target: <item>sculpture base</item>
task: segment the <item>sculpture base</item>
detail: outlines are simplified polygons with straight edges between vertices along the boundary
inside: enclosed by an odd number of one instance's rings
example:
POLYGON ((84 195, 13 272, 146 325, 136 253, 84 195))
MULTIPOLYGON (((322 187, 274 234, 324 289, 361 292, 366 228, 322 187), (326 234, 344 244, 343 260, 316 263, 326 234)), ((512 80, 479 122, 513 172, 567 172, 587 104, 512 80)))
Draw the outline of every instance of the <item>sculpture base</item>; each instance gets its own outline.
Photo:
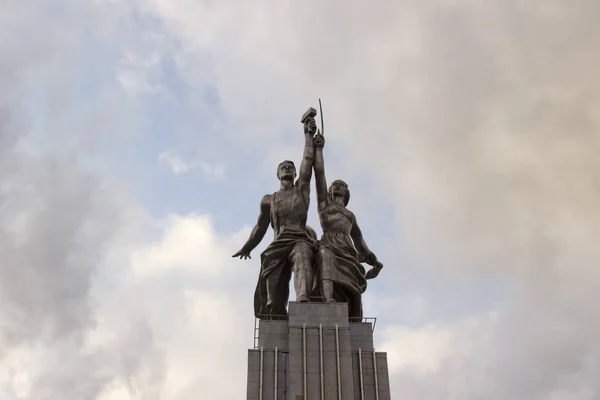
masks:
POLYGON ((365 319, 355 322, 349 321, 347 303, 305 303, 290 302, 288 321, 259 320, 255 349, 248 351, 248 373, 247 400, 301 400, 312 399, 333 400, 337 399, 390 400, 389 378, 386 353, 376 352, 373 347, 373 331, 374 323, 365 319))

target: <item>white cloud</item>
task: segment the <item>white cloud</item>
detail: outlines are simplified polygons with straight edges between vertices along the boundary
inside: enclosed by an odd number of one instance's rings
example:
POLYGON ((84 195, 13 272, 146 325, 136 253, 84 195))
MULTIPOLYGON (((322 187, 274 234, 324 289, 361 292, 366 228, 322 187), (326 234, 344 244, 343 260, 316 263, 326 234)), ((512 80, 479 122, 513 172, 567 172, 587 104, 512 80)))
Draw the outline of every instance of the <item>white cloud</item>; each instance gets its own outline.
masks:
POLYGON ((177 175, 185 173, 192 169, 196 166, 194 162, 186 162, 178 155, 172 152, 161 152, 158 157, 160 163, 169 167, 174 174, 177 175))
MULTIPOLYGON (((223 388, 222 373, 226 370, 240 381, 245 380, 245 364, 238 362, 240 352, 244 353, 252 344, 251 322, 253 317, 250 302, 244 301, 245 297, 251 296, 252 288, 239 289, 239 283, 254 278, 254 272, 232 259, 231 255, 242 236, 247 236, 248 230, 229 236, 221 236, 215 233, 207 216, 199 215, 178 216, 170 215, 161 225, 163 233, 157 242, 145 243, 141 242, 131 250, 131 258, 121 261, 132 266, 134 274, 128 285, 123 286, 104 313, 106 322, 104 333, 114 331, 113 312, 118 312, 124 323, 129 318, 144 321, 148 324, 148 332, 152 332, 156 347, 160 349, 160 358, 163 374, 154 384, 160 383, 164 396, 159 398, 182 400, 196 398, 201 387, 205 396, 232 398, 243 397, 245 388, 234 384, 223 388)), ((135 382, 141 390, 147 390, 149 382, 136 378, 135 382)))
POLYGON ((160 152, 158 157, 161 164, 167 166, 176 175, 180 175, 197 169, 201 170, 208 179, 212 181, 217 181, 222 179, 225 175, 225 168, 221 165, 212 165, 206 162, 197 160, 186 160, 179 154, 170 151, 160 152))
POLYGON ((389 328, 384 334, 389 338, 388 342, 384 341, 381 348, 388 352, 390 374, 399 373, 403 369, 423 373, 434 373, 438 371, 442 362, 451 352, 456 350, 452 348, 453 342, 452 333, 447 329, 432 325, 417 329, 399 327, 389 328))
POLYGON ((220 275, 227 274, 232 272, 222 260, 223 256, 235 252, 235 247, 240 245, 231 239, 219 239, 213 231, 210 218, 206 216, 192 214, 188 216, 171 215, 167 217, 163 227, 164 235, 158 243, 150 244, 132 253, 131 264, 134 272, 141 277, 174 272, 190 272, 203 275, 220 275))
MULTIPOLYGON (((25 344, 13 347, 9 357, 0 363, 3 379, 0 393, 11 393, 28 398, 50 398, 56 393, 61 393, 68 398, 87 397, 116 400, 145 399, 164 399, 184 400, 196 398, 199 388, 207 396, 237 398, 244 396, 245 385, 221 386, 224 369, 239 382, 245 379, 245 364, 238 361, 252 344, 252 311, 250 302, 243 300, 251 295, 251 288, 236 289, 238 282, 254 279, 254 272, 232 259, 233 245, 248 233, 247 229, 231 237, 219 236, 213 231, 208 217, 199 215, 181 216, 171 215, 161 225, 164 232, 156 243, 137 237, 134 242, 113 244, 130 250, 110 259, 110 263, 118 263, 121 276, 116 286, 94 288, 90 300, 95 303, 94 324, 86 324, 79 328, 77 336, 53 339, 50 348, 36 341, 34 346, 25 344), (67 384, 76 375, 80 386, 73 388, 67 384), (82 374, 81 368, 88 368, 90 373, 82 374)), ((112 272, 104 260, 99 267, 100 276, 112 272)), ((48 323, 37 324, 38 330, 57 320, 47 318, 48 323)), ((138 220, 137 224, 146 224, 145 220, 138 220)), ((69 312, 63 306, 61 312, 69 312)))
MULTIPOLYGON (((164 36, 154 32, 146 32, 140 31, 141 41, 135 43, 135 48, 126 48, 123 52, 119 65, 116 69, 116 75, 117 79, 126 91, 135 96, 153 95, 166 93, 160 78, 162 71, 162 60, 164 56, 162 52, 168 49, 168 45, 164 36)), ((129 44, 124 42, 123 47, 129 44)))

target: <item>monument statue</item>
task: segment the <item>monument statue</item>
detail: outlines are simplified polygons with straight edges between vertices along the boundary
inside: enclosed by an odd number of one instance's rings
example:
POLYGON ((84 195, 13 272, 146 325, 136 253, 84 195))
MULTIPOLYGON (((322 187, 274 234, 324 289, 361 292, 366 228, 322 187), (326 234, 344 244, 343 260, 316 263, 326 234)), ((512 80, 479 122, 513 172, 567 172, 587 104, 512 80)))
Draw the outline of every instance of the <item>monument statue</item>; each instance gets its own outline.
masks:
POLYGON ((323 151, 325 141, 324 136, 318 134, 314 137, 315 153, 314 169, 317 193, 319 218, 323 231, 323 235, 317 245, 316 258, 317 271, 314 288, 325 302, 348 302, 349 318, 362 318, 362 294, 366 290, 367 284, 366 280, 376 277, 384 266, 368 247, 364 240, 355 216, 351 211, 346 208, 350 198, 350 192, 346 183, 341 180, 335 180, 327 190, 325 173, 323 151), (360 261, 364 261, 373 267, 366 273, 360 261))
POLYGON ((297 180, 294 162, 284 160, 277 168, 277 176, 280 182, 279 190, 262 198, 258 220, 247 241, 233 257, 248 259, 271 225, 274 231, 274 239, 261 254, 260 272, 254 296, 254 313, 261 322, 254 326, 254 348, 248 351, 247 400, 308 399, 368 399, 391 400, 387 354, 374 349, 373 344, 374 321, 362 317, 362 296, 367 286, 367 280, 377 276, 384 266, 366 245, 354 214, 347 207, 350 197, 348 185, 340 180, 334 181, 328 189, 325 174, 323 148, 325 144, 322 107, 320 132, 315 123, 316 109, 310 108, 302 117, 305 140, 303 157, 297 180), (306 225, 310 200, 310 184, 314 168, 319 216, 323 234, 319 241, 315 231, 306 225), (288 303, 292 274, 297 301, 288 303), (362 262, 369 263, 373 267, 366 273, 362 262))
POLYGON ((294 163, 288 160, 281 162, 277 168, 277 176, 280 181, 280 188, 276 193, 264 195, 260 203, 260 212, 257 222, 244 246, 233 256, 242 259, 250 258, 250 253, 262 240, 270 224, 274 231, 274 239, 261 255, 261 267, 254 298, 255 317, 263 319, 284 319, 288 316, 286 307, 289 296, 289 288, 292 272, 294 276, 294 285, 297 302, 308 302, 313 285, 314 248, 316 241, 316 232, 306 225, 310 199, 310 183, 312 175, 314 159, 314 146, 313 139, 317 129, 314 117, 317 111, 311 107, 303 116, 301 121, 304 125, 305 147, 298 177, 294 183, 297 175, 294 163))

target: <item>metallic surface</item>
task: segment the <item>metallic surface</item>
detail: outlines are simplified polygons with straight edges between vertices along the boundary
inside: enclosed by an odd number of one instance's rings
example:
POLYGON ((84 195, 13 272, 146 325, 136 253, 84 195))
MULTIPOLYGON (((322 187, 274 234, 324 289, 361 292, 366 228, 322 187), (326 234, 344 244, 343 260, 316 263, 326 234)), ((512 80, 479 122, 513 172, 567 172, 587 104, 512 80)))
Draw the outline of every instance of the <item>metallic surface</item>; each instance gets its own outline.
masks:
POLYGON ((311 107, 303 114, 300 122, 303 123, 305 123, 308 119, 313 118, 316 116, 317 112, 314 108, 311 107))
POLYGON ((347 207, 350 197, 350 193, 347 183, 341 180, 334 180, 328 189, 325 173, 323 150, 325 138, 319 134, 314 137, 315 155, 314 164, 318 212, 323 233, 316 257, 317 277, 321 277, 317 285, 320 289, 325 302, 333 302, 340 301, 349 303, 349 317, 354 318, 362 318, 362 305, 361 297, 367 286, 366 280, 376 277, 384 266, 369 248, 364 239, 355 215, 347 207), (374 267, 366 273, 360 262, 365 262, 374 267), (337 291, 335 287, 344 289, 337 291))
POLYGON ((320 132, 324 137, 324 124, 323 113, 321 100, 319 97, 319 104, 321 123, 321 128, 320 132))
POLYGON ((290 161, 284 161, 277 167, 277 176, 280 181, 280 190, 262 197, 258 220, 245 244, 233 256, 242 259, 251 258, 250 254, 262 240, 270 225, 274 231, 274 240, 261 255, 261 270, 256 288, 254 305, 256 317, 264 319, 263 315, 287 315, 286 305, 289 295, 289 283, 293 271, 294 277, 294 287, 298 302, 308 302, 313 281, 312 272, 313 268, 314 240, 308 232, 306 225, 310 200, 310 182, 312 178, 314 158, 314 147, 313 138, 317 129, 313 116, 304 121, 304 131, 305 141, 302 161, 297 175, 295 165, 290 161))

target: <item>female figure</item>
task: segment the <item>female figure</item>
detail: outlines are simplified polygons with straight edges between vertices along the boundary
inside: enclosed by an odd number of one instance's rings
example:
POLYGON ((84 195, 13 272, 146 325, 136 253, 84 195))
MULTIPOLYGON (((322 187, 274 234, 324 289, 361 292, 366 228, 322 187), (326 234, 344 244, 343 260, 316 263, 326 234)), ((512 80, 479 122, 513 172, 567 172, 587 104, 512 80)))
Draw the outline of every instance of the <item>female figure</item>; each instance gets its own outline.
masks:
POLYGON ((314 290, 327 302, 348 302, 349 318, 362 318, 362 302, 361 297, 367 286, 366 280, 376 277, 384 266, 369 249, 364 240, 354 214, 346 208, 350 198, 348 186, 344 181, 335 180, 328 190, 325 176, 323 152, 324 136, 317 134, 314 139, 315 149, 315 157, 314 164, 317 193, 319 218, 323 231, 323 235, 318 245, 316 261, 317 273, 314 290), (359 261, 363 261, 374 267, 365 274, 365 270, 359 261))

